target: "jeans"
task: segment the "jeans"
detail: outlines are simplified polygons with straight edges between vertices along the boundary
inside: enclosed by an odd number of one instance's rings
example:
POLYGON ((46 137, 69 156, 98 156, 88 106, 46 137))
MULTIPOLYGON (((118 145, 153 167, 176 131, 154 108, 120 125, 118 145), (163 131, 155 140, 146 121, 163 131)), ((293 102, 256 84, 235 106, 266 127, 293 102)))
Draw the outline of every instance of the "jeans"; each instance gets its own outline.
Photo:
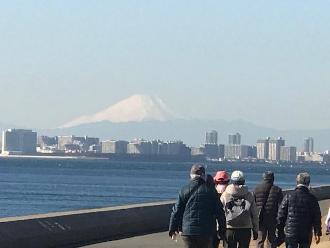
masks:
POLYGON ((249 248, 250 241, 251 237, 251 229, 249 228, 240 228, 238 229, 227 229, 226 234, 227 242, 225 242, 225 248, 249 248))
POLYGON ((185 248, 209 248, 212 238, 211 236, 201 236, 185 235, 187 236, 182 236, 182 238, 184 245, 185 248))
POLYGON ((264 225, 259 227, 257 243, 257 248, 264 248, 264 246, 265 240, 267 243, 267 247, 271 248, 275 248, 277 247, 275 243, 276 236, 275 235, 275 225, 264 225), (266 240, 267 239, 267 242, 266 240))

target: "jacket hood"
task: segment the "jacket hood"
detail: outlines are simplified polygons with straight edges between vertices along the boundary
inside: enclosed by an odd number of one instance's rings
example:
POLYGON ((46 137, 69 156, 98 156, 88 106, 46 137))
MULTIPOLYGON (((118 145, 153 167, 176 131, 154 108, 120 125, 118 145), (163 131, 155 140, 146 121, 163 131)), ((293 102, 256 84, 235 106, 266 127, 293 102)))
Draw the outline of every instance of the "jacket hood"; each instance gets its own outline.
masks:
POLYGON ((240 197, 246 195, 249 191, 248 192, 248 187, 245 185, 237 185, 231 184, 226 188, 225 193, 232 195, 234 197, 240 197))

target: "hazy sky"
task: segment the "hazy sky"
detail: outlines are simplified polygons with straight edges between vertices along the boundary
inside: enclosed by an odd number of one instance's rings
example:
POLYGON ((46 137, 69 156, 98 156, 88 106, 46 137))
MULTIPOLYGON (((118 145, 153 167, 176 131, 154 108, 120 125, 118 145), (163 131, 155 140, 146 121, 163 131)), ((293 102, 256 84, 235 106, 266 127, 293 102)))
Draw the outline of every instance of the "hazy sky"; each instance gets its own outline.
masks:
POLYGON ((188 117, 231 120, 241 118, 261 125, 278 128, 330 128, 330 2, 302 0, 245 1, 168 1, 81 1, 66 0, 48 1, 1 1, 0 10, 0 77, 1 103, 0 122, 33 127, 55 127, 83 114, 93 113, 135 93, 160 96, 173 111, 188 117))

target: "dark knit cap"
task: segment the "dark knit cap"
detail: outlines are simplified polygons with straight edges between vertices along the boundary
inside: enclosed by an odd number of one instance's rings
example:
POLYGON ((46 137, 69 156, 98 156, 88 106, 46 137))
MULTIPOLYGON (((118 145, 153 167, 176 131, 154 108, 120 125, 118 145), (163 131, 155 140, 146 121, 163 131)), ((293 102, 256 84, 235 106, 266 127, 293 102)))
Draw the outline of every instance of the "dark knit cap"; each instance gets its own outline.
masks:
POLYGON ((270 171, 267 171, 263 173, 263 179, 266 181, 274 181, 274 173, 270 171))
POLYGON ((192 166, 191 169, 190 174, 193 175, 205 175, 205 170, 204 166, 199 164, 196 164, 192 166))

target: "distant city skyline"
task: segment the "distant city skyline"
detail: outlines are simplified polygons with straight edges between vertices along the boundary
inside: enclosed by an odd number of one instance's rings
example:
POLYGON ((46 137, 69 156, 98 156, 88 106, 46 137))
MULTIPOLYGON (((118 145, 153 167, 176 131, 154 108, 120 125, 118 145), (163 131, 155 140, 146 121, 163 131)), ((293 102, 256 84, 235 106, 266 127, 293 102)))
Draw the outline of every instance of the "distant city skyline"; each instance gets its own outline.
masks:
POLYGON ((217 119, 230 120, 243 119, 262 126, 280 129, 324 129, 330 127, 329 107, 330 49, 328 42, 330 38, 330 17, 328 13, 330 2, 320 1, 238 1, 234 3, 222 1, 122 1, 34 1, 4 1, 0 10, 0 65, 1 111, 0 122, 23 127, 53 128, 83 115, 91 115, 135 94, 142 94, 160 97, 170 108, 180 115, 205 120, 217 119))
MULTIPOLYGON (((169 158, 186 159, 190 161, 194 159, 221 161, 241 161, 258 162, 262 161, 277 162, 285 162, 300 163, 307 162, 330 163, 330 151, 328 150, 321 152, 306 151, 304 146, 304 150, 298 152, 296 146, 285 146, 285 140, 281 136, 274 140, 268 137, 264 140, 259 139, 253 144, 246 145, 240 144, 241 136, 239 133, 229 135, 228 144, 217 144, 217 130, 206 131, 206 136, 205 143, 197 147, 188 146, 184 141, 176 140, 171 140, 163 141, 157 138, 152 140, 138 139, 134 139, 130 141, 122 140, 101 140, 97 137, 68 135, 51 137, 43 135, 37 136, 37 132, 31 130, 19 129, 9 129, 2 132, 1 156, 18 156, 31 155, 33 156, 45 154, 57 156, 62 155, 78 155, 107 156, 111 155, 119 156, 123 159, 128 158, 134 159, 134 155, 145 156, 161 156, 169 158)), ((307 140, 313 140, 312 136, 304 139, 304 145, 307 140)))

